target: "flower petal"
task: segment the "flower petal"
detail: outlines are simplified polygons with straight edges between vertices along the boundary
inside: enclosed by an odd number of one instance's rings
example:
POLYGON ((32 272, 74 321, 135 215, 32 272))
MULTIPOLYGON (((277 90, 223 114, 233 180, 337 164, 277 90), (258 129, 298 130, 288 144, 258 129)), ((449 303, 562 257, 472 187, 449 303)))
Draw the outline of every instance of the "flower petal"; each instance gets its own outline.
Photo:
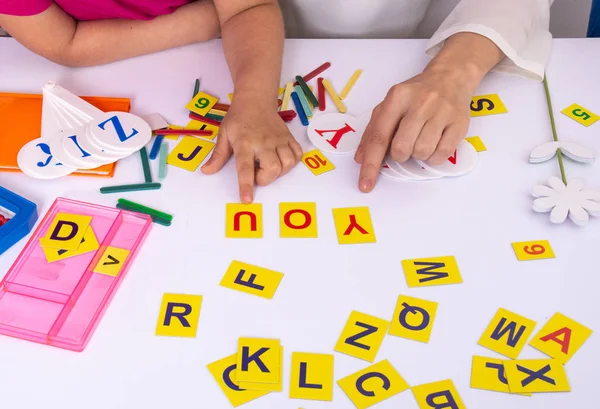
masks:
POLYGON ((530 163, 541 163, 549 160, 553 158, 556 154, 557 150, 559 147, 559 142, 554 141, 552 142, 548 142, 543 144, 536 147, 531 151, 529 159, 530 163))
POLYGON ((563 203, 558 203, 552 210, 550 216, 550 221, 553 223, 563 223, 566 219, 569 212, 569 208, 563 203))
POLYGON ((600 203, 595 201, 589 200, 585 200, 585 199, 581 201, 581 206, 589 213, 596 216, 600 215, 600 203))
POLYGON ((586 225, 589 221, 589 217, 588 212, 581 207, 579 206, 574 206, 569 209, 569 218, 576 224, 580 226, 586 225))
POLYGON ((548 197, 553 196, 557 193, 554 190, 549 187, 545 185, 535 185, 532 189, 532 195, 535 197, 548 197))
POLYGON ((557 202, 554 197, 542 197, 544 198, 539 198, 534 200, 533 205, 532 207, 534 211, 541 213, 549 212, 556 206, 557 202))
POLYGON ((585 189, 587 190, 583 190, 580 194, 582 198, 593 200, 600 202, 600 190, 596 189, 585 189))
POLYGON ((595 160, 595 156, 594 151, 586 147, 574 142, 560 142, 560 148, 563 154, 573 160, 584 163, 593 163, 595 160))
POLYGON ((584 185, 584 183, 582 179, 573 179, 569 181, 568 180, 567 189, 570 193, 575 193, 579 192, 583 189, 584 185))
POLYGON ((560 193, 566 191, 566 187, 565 185, 560 178, 552 176, 548 179, 548 183, 552 189, 553 188, 556 192, 560 193))

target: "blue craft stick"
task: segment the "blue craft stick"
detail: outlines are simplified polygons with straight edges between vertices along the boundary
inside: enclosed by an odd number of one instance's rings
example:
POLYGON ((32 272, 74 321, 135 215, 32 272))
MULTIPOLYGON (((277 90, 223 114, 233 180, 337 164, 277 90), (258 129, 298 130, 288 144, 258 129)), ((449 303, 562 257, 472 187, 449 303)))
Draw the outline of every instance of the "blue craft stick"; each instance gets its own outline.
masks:
POLYGON ((308 101, 305 94, 300 86, 295 86, 295 91, 298 95, 300 101, 307 117, 311 117, 313 115, 312 110, 308 101))
POLYGON ((149 156, 150 160, 155 160, 158 156, 160 149, 162 143, 164 139, 164 135, 157 135, 153 143, 149 156))
POLYGON ((299 98, 296 92, 292 92, 291 96, 293 101, 299 117, 301 121, 304 126, 308 126, 309 124, 308 120, 305 113, 299 98))

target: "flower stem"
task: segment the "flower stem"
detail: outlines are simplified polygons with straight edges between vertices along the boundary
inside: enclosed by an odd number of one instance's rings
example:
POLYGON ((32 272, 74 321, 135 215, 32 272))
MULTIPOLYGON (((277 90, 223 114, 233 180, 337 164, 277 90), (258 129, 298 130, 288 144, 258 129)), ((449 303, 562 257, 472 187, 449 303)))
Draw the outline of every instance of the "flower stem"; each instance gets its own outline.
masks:
MULTIPOLYGON (((554 141, 558 142, 558 138, 553 111, 552 103, 547 80, 547 75, 545 75, 543 80, 545 92, 548 108, 553 136, 554 141)), ((561 150, 557 148, 557 157, 561 174, 561 177, 564 184, 567 185, 567 181, 565 172, 564 167, 563 159, 561 150)))

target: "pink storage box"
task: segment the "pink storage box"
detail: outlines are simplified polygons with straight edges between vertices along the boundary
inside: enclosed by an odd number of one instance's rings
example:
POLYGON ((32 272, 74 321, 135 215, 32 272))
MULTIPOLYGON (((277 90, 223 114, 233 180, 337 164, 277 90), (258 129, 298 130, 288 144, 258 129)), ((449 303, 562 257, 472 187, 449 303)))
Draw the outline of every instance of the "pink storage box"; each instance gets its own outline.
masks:
POLYGON ((134 259, 152 224, 151 216, 62 198, 57 198, 23 250, 0 283, 0 334, 6 335, 75 351, 82 351, 86 346, 102 316, 134 259), (39 239, 45 235, 58 212, 92 216, 91 225, 99 244, 98 250, 50 263, 44 255, 39 239), (130 251, 117 276, 112 276, 93 272, 108 246, 130 251))

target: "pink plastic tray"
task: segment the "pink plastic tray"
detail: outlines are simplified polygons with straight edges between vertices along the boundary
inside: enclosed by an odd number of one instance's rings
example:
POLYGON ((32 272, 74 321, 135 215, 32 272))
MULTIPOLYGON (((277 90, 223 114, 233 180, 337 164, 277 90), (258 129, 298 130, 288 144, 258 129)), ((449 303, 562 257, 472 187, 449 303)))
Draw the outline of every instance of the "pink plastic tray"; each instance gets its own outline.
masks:
POLYGON ((152 224, 150 216, 92 204, 57 198, 23 250, 0 283, 0 334, 76 351, 83 351, 93 332, 135 257, 152 224), (91 226, 100 246, 98 250, 50 263, 46 259, 39 241, 46 233, 57 212, 92 216, 91 226), (129 250, 129 254, 116 277, 92 272, 108 246, 129 250))

